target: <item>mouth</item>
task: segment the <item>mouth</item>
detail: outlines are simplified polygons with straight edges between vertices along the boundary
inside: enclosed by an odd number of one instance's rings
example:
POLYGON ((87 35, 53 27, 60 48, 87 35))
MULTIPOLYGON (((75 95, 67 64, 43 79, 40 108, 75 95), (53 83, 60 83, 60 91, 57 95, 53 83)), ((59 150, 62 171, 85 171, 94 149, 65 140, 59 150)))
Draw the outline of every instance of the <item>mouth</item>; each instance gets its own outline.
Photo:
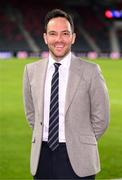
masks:
POLYGON ((55 48, 60 49, 64 48, 64 44, 57 44, 56 43, 55 48))
POLYGON ((55 49, 59 51, 65 48, 64 47, 63 45, 57 45, 56 44, 55 49))

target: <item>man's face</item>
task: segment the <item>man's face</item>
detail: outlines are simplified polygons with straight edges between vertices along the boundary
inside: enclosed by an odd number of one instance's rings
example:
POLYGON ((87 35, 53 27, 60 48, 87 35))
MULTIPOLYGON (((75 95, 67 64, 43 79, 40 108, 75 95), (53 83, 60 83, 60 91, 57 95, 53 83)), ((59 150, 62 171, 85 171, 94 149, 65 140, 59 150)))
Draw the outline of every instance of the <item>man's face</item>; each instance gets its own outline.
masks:
POLYGON ((63 58, 64 56, 68 54, 68 53, 71 49, 71 45, 74 43, 75 39, 75 33, 72 33, 71 25, 70 24, 67 19, 66 19, 62 17, 56 17, 58 18, 54 18, 49 21, 47 27, 47 31, 48 32, 44 33, 44 39, 46 44, 48 45, 49 51, 53 58, 58 61, 59 60, 63 58))

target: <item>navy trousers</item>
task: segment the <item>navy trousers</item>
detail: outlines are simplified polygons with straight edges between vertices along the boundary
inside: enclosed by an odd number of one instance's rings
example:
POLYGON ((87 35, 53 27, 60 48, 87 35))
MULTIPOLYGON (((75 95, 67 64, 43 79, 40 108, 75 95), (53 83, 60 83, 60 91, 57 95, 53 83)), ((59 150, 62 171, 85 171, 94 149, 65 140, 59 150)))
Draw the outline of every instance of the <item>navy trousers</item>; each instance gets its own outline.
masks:
POLYGON ((61 143, 55 151, 51 151, 51 150, 46 142, 43 142, 42 145, 41 155, 40 156, 39 163, 36 175, 34 176, 34 180, 44 179, 42 180, 49 179, 53 179, 51 180, 58 179, 85 179, 83 180, 89 179, 93 180, 95 179, 95 175, 85 177, 81 177, 77 176, 73 170, 69 160, 66 148, 66 144, 65 143, 61 143))

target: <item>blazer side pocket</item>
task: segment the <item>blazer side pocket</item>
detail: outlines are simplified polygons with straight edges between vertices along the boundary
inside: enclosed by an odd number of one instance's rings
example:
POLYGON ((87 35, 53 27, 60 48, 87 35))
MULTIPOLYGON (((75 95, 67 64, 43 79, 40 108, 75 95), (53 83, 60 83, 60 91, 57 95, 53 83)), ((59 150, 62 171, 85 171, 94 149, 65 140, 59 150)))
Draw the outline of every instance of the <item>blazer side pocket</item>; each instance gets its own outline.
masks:
POLYGON ((97 142, 95 137, 93 136, 80 136, 80 142, 84 144, 93 145, 97 145, 97 142))

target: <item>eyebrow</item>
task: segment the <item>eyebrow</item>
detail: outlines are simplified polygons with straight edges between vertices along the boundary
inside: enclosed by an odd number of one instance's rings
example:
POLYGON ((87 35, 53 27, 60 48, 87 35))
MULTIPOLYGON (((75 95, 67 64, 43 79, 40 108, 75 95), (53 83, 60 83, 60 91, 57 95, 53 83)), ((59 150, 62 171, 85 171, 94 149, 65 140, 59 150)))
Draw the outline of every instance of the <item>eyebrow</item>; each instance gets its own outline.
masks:
MULTIPOLYGON (((47 32, 49 33, 56 33, 58 31, 52 30, 50 31, 47 32)), ((60 32, 65 32, 70 33, 72 32, 68 30, 64 30, 60 32)))

